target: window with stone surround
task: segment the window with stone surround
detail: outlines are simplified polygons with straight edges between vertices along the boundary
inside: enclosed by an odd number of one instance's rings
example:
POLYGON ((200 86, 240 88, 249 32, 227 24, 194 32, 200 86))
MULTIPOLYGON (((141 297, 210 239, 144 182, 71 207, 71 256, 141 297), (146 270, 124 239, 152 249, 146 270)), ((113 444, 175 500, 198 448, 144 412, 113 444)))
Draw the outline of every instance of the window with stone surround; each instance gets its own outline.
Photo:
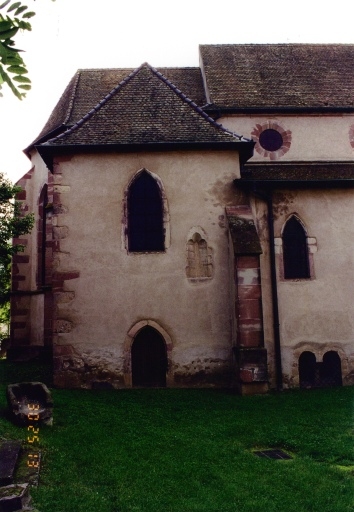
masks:
POLYGON ((286 222, 283 228, 281 238, 277 237, 274 239, 276 253, 278 253, 280 278, 286 280, 314 279, 314 268, 313 255, 317 250, 317 240, 313 237, 309 237, 303 223, 296 214, 292 214, 286 222))
POLYGON ((151 174, 145 170, 137 174, 136 178, 132 182, 129 187, 127 200, 128 234, 128 248, 129 252, 161 252, 165 250, 164 224, 163 213, 163 202, 160 188, 157 182, 151 174))
POLYGON ((330 350, 323 355, 322 362, 317 360, 315 354, 310 351, 305 351, 301 353, 298 363, 299 377, 299 384, 301 388, 323 387, 338 386, 342 386, 342 377, 341 360, 339 355, 336 351, 330 350))
POLYGON ((292 216, 287 222, 283 231, 283 250, 284 272, 284 279, 301 279, 310 277, 309 263, 307 243, 307 235, 302 225, 296 217, 292 216))
POLYGON ((208 245, 206 240, 199 231, 195 231, 189 238, 187 242, 187 259, 186 274, 189 279, 193 280, 208 279, 212 278, 213 272, 213 265, 211 248, 208 245))

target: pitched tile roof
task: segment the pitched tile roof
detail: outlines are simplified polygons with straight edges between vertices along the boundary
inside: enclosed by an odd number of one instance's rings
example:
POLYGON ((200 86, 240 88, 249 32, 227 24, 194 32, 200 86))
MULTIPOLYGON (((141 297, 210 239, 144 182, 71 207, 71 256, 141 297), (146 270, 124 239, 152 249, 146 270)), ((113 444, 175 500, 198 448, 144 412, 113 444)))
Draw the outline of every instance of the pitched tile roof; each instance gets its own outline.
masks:
MULTIPOLYGON (((158 71, 147 64, 143 64, 140 68, 134 71, 120 83, 107 95, 96 104, 87 101, 84 87, 79 88, 79 95, 76 91, 73 98, 69 100, 69 94, 64 94, 62 100, 67 109, 69 118, 63 119, 64 124, 71 123, 74 119, 78 119, 68 130, 41 144, 46 147, 71 146, 112 146, 177 143, 189 144, 230 143, 240 142, 241 137, 223 128, 207 115, 191 100, 158 71), (79 119, 83 109, 86 114, 79 119), (74 102, 79 101, 79 108, 74 102)), ((98 77, 92 77, 86 79, 86 84, 92 79, 92 85, 87 85, 89 91, 91 91, 98 77)), ((72 83, 70 88, 75 89, 72 83)))
MULTIPOLYGON (((78 70, 69 83, 43 129, 36 139, 38 141, 47 135, 64 126, 71 126, 77 122, 83 117, 104 98, 122 81, 135 70, 129 68, 122 68, 118 69, 86 69, 78 70)), ((189 98, 190 98, 198 105, 202 107, 206 102, 201 72, 199 68, 158 68, 159 73, 160 72, 189 98)))
POLYGON ((206 80, 208 92, 208 101, 216 107, 229 109, 266 108, 312 108, 325 107, 329 109, 339 107, 354 108, 354 45, 326 44, 247 44, 243 45, 200 45, 201 66, 206 80))

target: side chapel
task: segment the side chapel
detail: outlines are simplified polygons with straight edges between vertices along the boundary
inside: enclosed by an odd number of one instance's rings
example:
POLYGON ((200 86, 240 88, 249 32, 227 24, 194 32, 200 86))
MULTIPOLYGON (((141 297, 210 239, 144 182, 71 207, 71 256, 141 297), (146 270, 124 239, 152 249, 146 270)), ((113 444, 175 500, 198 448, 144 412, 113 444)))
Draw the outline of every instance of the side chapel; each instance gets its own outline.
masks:
POLYGON ((36 140, 25 151, 33 167, 19 182, 24 208, 35 213, 36 228, 20 240, 26 251, 13 257, 10 359, 45 351, 53 355, 55 385, 59 387, 109 388, 195 386, 233 387, 244 394, 266 392, 269 388, 347 385, 354 384, 354 190, 354 45, 248 44, 244 45, 200 45, 200 68, 154 68, 145 63, 137 69, 83 69, 75 74, 36 140))

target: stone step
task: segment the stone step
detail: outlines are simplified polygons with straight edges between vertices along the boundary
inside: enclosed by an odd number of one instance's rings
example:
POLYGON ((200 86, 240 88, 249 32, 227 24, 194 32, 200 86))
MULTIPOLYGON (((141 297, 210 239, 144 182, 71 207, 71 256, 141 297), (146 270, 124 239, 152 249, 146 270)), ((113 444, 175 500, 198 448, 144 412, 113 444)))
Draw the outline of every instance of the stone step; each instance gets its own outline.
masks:
POLYGON ((9 441, 2 441, 0 444, 0 486, 5 486, 13 483, 16 466, 20 455, 21 449, 21 441, 15 441, 11 440, 9 441))

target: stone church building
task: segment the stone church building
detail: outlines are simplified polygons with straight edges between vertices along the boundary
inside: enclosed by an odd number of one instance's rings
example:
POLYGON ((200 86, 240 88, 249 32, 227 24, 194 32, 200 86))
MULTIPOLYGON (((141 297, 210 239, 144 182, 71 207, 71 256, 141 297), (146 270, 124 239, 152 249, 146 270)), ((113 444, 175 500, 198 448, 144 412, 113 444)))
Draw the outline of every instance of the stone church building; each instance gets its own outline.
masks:
POLYGON ((31 234, 21 238, 26 251, 13 257, 11 341, 10 357, 43 351, 53 353, 55 386, 94 388, 206 386, 232 387, 244 394, 264 392, 270 388, 345 385, 354 384, 354 158, 354 45, 200 45, 200 68, 154 68, 145 63, 137 69, 82 69, 75 74, 36 140, 25 150, 33 168, 19 181, 24 209, 35 213, 36 225, 31 234))

